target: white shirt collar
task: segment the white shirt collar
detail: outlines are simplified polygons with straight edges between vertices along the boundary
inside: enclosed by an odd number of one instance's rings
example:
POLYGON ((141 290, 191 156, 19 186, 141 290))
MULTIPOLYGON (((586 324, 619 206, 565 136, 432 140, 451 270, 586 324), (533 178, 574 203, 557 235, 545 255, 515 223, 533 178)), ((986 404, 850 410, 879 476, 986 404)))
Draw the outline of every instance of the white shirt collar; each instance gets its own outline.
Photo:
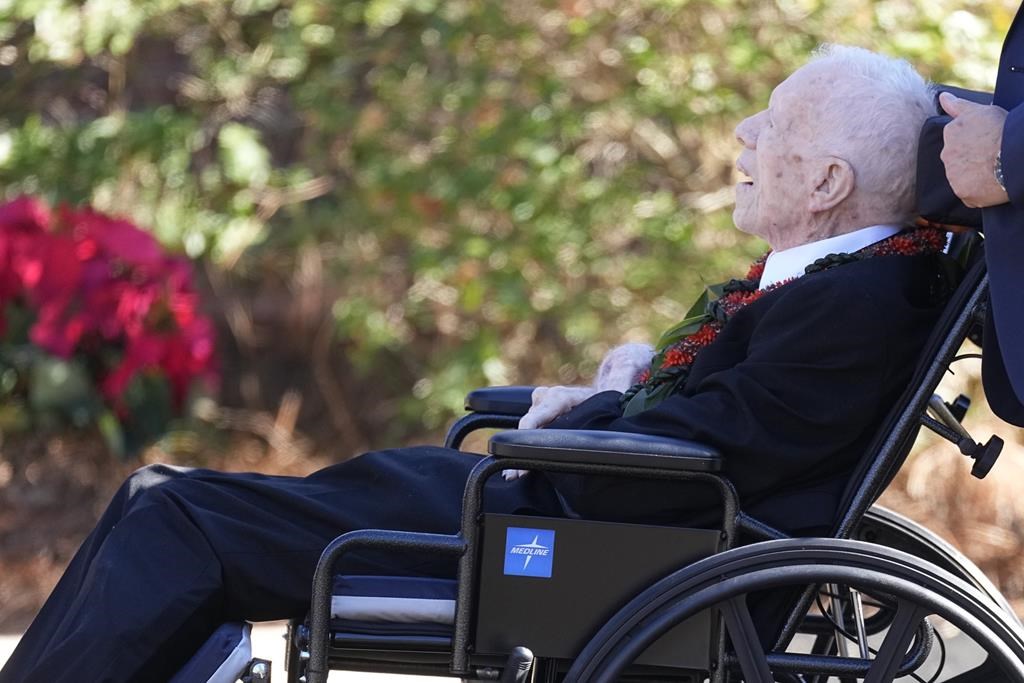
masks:
POLYGON ((768 256, 760 283, 761 290, 779 282, 802 276, 806 267, 815 261, 830 254, 852 253, 898 233, 903 227, 896 225, 884 224, 867 227, 848 233, 801 245, 784 250, 773 252, 768 256))

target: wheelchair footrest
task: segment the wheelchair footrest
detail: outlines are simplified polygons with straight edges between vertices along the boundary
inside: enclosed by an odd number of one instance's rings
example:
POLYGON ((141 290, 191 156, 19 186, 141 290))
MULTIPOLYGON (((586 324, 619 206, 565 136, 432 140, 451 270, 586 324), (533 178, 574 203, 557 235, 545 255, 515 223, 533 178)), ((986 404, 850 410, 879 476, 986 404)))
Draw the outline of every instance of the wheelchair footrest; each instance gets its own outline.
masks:
POLYGON ((172 679, 169 683, 235 683, 247 668, 251 659, 251 624, 244 622, 225 623, 217 629, 200 649, 172 679))

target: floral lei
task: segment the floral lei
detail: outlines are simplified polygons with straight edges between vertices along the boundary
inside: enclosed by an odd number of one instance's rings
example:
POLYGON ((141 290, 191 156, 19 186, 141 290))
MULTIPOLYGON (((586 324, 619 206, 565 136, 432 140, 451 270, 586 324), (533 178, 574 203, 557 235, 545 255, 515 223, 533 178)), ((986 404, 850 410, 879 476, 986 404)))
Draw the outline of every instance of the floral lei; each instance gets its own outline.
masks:
MULTIPOLYGON (((625 417, 647 410, 677 391, 684 385, 698 353, 713 342, 724 327, 739 311, 755 301, 795 280, 791 278, 771 285, 763 289, 758 288, 769 252, 753 262, 744 279, 709 286, 680 323, 666 332, 658 342, 658 351, 652 360, 651 367, 642 373, 637 383, 623 395, 622 402, 625 417)), ((851 254, 831 254, 815 261, 804 270, 806 275, 836 266, 877 256, 935 254, 941 252, 946 242, 945 232, 931 228, 912 228, 875 243, 851 254)))

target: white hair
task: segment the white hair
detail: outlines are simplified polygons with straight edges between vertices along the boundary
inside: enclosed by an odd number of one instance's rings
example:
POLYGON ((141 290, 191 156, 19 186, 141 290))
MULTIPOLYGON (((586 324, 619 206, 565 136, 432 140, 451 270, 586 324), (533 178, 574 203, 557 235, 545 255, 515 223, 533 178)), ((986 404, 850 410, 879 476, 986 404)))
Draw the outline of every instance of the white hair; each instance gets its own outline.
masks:
POLYGON ((936 113, 935 88, 906 61, 878 54, 863 48, 825 43, 815 51, 809 63, 835 68, 840 74, 852 76, 849 89, 835 89, 826 96, 830 127, 836 134, 828 136, 830 144, 838 146, 836 155, 844 158, 854 167, 858 190, 870 194, 883 194, 890 200, 895 215, 902 220, 912 219, 915 207, 916 164, 919 134, 925 120, 936 113))

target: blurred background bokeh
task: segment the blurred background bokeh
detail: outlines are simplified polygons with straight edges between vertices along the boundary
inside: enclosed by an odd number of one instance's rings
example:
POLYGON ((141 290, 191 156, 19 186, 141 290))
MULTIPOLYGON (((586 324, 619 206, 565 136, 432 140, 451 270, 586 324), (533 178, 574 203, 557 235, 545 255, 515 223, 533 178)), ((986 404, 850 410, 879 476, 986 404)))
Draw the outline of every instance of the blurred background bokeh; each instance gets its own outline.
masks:
MULTIPOLYGON (((216 324, 221 387, 132 453, 115 454, 97 428, 34 420, 14 393, 0 398, 0 630, 24 626, 122 476, 141 463, 155 461, 298 474, 375 447, 438 441, 469 389, 486 384, 587 383, 603 354, 619 342, 649 340, 681 317, 701 286, 735 274, 765 246, 730 227, 736 122, 766 105, 769 92, 823 41, 854 44, 906 58, 933 81, 991 89, 1000 45, 1018 4, 1015 0, 775 0, 291 0, 0 0, 0 200, 30 194, 53 204, 89 205, 147 228, 169 252, 191 258, 203 309, 216 324)), ((1009 442, 1001 462, 985 482, 973 481, 956 449, 925 439, 886 499, 966 550, 1022 606, 1024 506, 1014 487, 1024 473, 1017 433, 986 413, 975 367, 965 362, 951 381, 976 399, 967 426, 1001 433, 1009 442)))

